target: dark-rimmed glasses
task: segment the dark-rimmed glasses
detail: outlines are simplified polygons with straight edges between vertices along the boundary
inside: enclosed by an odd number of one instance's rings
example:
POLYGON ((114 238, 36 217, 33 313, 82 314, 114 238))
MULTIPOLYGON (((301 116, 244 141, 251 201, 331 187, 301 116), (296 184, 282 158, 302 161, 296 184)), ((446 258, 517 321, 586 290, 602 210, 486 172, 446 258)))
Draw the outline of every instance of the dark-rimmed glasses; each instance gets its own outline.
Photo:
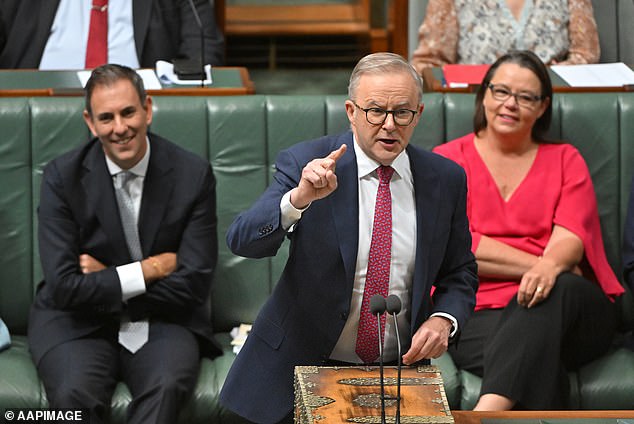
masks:
POLYGON ((493 99, 503 102, 506 101, 510 96, 514 97, 518 105, 529 108, 531 108, 538 102, 544 99, 544 95, 537 95, 533 93, 528 92, 524 92, 514 93, 507 87, 503 85, 489 83, 488 87, 491 91, 493 99))
POLYGON ((388 114, 392 114, 393 119, 395 124, 399 126, 407 126, 411 124, 417 112, 413 110, 405 109, 388 110, 376 107, 367 108, 363 108, 353 101, 354 105, 365 113, 367 122, 373 125, 382 125, 386 119, 388 114))

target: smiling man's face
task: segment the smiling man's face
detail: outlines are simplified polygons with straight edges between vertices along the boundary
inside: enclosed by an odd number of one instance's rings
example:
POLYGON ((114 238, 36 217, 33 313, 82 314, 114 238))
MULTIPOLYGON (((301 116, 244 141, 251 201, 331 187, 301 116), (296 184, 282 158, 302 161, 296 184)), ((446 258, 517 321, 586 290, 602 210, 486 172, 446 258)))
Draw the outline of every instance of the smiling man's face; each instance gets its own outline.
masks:
POLYGON ((129 169, 142 159, 147 149, 147 131, 152 119, 152 108, 151 99, 148 95, 143 104, 131 81, 122 79, 108 85, 99 85, 94 88, 90 101, 92 115, 84 110, 84 119, 94 136, 98 137, 107 156, 114 162, 123 169, 129 169))
POLYGON ((418 87, 410 74, 404 71, 396 71, 392 73, 365 74, 361 76, 354 94, 354 99, 346 101, 346 109, 352 130, 361 149, 371 158, 383 165, 391 165, 394 160, 407 146, 423 109, 418 98, 418 87), (367 121, 365 112, 359 108, 365 109, 374 107, 389 110, 408 109, 418 111, 412 122, 407 126, 400 126, 395 123, 392 114, 388 114, 384 122, 378 125, 371 124, 367 121), (355 106, 355 102, 359 107, 355 106))

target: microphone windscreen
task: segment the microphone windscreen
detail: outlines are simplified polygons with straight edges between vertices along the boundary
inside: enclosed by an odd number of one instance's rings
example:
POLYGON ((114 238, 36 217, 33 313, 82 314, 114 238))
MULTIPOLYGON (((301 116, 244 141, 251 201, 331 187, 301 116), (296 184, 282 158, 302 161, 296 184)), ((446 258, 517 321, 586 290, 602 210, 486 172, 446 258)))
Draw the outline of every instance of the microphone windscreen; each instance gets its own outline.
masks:
POLYGON ((386 309, 389 314, 398 314, 401 310, 402 305, 401 301, 399 297, 395 295, 389 295, 386 300, 386 309))
POLYGON ((378 294, 374 294, 370 299, 370 310, 371 314, 375 315, 384 313, 386 309, 386 302, 384 297, 378 294))

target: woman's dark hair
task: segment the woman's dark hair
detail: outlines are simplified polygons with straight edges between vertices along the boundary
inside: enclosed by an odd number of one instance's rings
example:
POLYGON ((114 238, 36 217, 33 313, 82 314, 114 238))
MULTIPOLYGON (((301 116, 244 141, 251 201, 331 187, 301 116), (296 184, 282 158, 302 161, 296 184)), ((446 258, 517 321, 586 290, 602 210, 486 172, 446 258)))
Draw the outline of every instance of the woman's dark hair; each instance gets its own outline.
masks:
POLYGON ((142 104, 144 104, 147 96, 144 87, 142 79, 136 71, 126 66, 115 64, 106 64, 94 69, 84 89, 85 93, 85 109, 92 117, 92 111, 90 101, 95 87, 103 85, 107 86, 115 83, 121 80, 127 80, 131 82, 137 93, 142 104))
POLYGON ((546 67, 536 54, 530 51, 526 50, 520 51, 512 51, 500 57, 488 70, 476 94, 475 103, 475 112, 473 121, 474 131, 477 134, 488 126, 483 105, 483 100, 491 80, 500 66, 506 63, 514 63, 533 72, 541 82, 541 94, 543 100, 547 98, 550 100, 548 105, 542 116, 537 119, 532 129, 532 137, 537 141, 544 141, 551 122, 552 110, 552 94, 553 96, 552 84, 546 67))

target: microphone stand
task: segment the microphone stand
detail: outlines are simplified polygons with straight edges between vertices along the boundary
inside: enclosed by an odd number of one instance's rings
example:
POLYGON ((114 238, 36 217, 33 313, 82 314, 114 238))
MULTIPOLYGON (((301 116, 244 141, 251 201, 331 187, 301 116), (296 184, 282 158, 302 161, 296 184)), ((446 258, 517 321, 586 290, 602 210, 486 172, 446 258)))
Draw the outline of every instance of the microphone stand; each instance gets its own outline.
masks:
POLYGON ((397 402, 396 411, 395 424, 400 424, 401 389, 401 384, 402 356, 401 352, 402 348, 401 345, 397 315, 400 311, 402 305, 400 299, 395 295, 390 295, 387 299, 387 312, 392 314, 394 321, 396 340, 397 338, 397 394, 396 398, 397 402))
POLYGON ((384 297, 379 294, 375 294, 370 299, 370 312, 377 317, 378 325, 378 338, 379 358, 380 380, 381 416, 381 424, 386 424, 385 411, 385 399, 384 376, 383 351, 382 329, 381 316, 386 311, 386 302, 384 297))
POLYGON ((378 327, 379 358, 380 377, 381 405, 381 423, 386 424, 385 407, 385 400, 384 377, 383 350, 382 333, 382 327, 380 313, 377 313, 378 327))
POLYGON ((197 24, 200 30, 200 44, 201 42, 200 64, 202 68, 201 88, 204 88, 204 82, 206 79, 206 73, 204 57, 204 32, 203 25, 194 3, 193 0, 188 0, 193 13, 197 24))
POLYGON ((400 415, 401 393, 401 372, 402 366, 400 337, 396 320, 396 314, 393 315, 395 322, 395 329, 397 340, 398 340, 397 345, 397 352, 398 356, 397 363, 397 400, 396 413, 395 424, 400 424, 400 415))

